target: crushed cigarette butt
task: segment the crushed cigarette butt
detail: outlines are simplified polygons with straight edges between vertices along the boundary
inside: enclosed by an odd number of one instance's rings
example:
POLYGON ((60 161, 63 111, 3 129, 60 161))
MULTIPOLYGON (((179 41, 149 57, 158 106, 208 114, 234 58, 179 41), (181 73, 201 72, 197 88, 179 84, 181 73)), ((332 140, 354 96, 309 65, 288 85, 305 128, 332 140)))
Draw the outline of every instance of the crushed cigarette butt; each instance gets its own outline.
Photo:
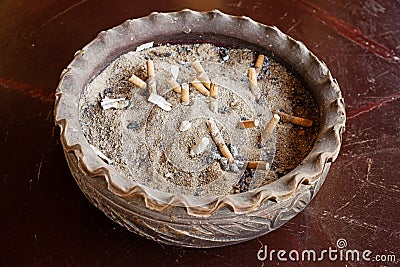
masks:
POLYGON ((159 95, 152 93, 154 94, 150 94, 148 101, 152 103, 157 105, 158 106, 162 109, 166 111, 171 111, 172 104, 167 101, 166 99, 159 95))
POLYGON ((130 102, 125 98, 121 98, 111 99, 107 97, 105 97, 105 98, 101 100, 100 104, 103 110, 112 109, 110 108, 117 109, 123 109, 129 106, 130 102))

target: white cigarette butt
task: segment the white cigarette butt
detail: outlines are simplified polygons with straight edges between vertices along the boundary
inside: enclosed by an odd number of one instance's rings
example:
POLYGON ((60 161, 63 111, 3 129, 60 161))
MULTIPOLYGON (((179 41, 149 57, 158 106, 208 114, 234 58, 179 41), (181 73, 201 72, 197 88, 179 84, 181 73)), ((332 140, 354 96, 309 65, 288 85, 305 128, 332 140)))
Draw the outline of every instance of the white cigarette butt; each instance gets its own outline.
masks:
POLYGON ((166 111, 171 111, 172 104, 167 101, 166 99, 159 95, 153 93, 149 95, 148 101, 150 102, 154 104, 155 104, 161 108, 166 111))

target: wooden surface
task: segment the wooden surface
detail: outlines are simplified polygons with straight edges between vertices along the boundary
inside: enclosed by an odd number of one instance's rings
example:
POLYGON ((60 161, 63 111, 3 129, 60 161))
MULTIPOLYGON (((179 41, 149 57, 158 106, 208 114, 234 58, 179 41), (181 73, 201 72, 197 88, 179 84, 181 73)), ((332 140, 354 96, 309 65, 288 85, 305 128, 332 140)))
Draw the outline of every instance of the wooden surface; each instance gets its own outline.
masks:
MULTIPOLYGON (((400 2, 387 0, 345 1, 302 0, 298 1, 249 1, 245 0, 205 1, 169 1, 141 0, 133 1, 45 0, 36 2, 3 0, 0 4, 0 216, 0 266, 81 266, 94 265, 119 266, 123 265, 138 266, 263 266, 257 258, 257 251, 266 244, 269 249, 299 250, 313 249, 318 251, 336 246, 336 241, 341 238, 346 239, 348 249, 370 250, 375 254, 394 254, 400 260, 400 185, 399 159, 400 153, 400 33, 400 2), (252 241, 224 248, 199 250, 164 246, 130 233, 112 222, 86 200, 71 176, 59 142, 59 131, 53 124, 54 93, 61 72, 71 60, 74 53, 95 37, 99 31, 108 29, 128 19, 144 16, 153 11, 176 11, 184 8, 203 10, 219 9, 232 15, 245 15, 265 24, 273 25, 302 42, 327 64, 340 85, 345 99, 348 121, 340 156, 333 165, 325 183, 316 197, 305 210, 278 230, 252 241)), ((331 262, 327 260, 320 266, 364 266, 358 262, 331 262)), ((284 265, 314 266, 315 263, 304 261, 284 265)), ((397 265, 374 261, 367 266, 397 265)), ((283 264, 275 259, 274 264, 283 264)))

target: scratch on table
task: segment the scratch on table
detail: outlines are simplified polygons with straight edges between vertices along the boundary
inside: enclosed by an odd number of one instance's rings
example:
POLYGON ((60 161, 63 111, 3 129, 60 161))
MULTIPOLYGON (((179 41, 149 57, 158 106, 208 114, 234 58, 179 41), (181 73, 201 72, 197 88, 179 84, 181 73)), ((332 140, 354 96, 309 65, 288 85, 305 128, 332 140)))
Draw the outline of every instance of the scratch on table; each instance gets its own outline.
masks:
POLYGON ((339 208, 335 210, 335 214, 336 213, 341 210, 348 206, 358 195, 361 192, 365 185, 369 183, 369 176, 371 172, 372 160, 371 158, 367 158, 367 169, 366 176, 365 180, 361 183, 360 187, 358 188, 354 194, 350 199, 349 201, 348 201, 340 207, 339 208))
POLYGON ((55 15, 48 19, 43 23, 36 29, 30 33, 28 37, 32 36, 34 34, 41 29, 51 22, 75 8, 88 1, 86 0, 82 0, 70 6, 62 11, 59 12, 55 15))
POLYGON ((294 24, 290 27, 289 27, 287 31, 288 33, 300 24, 302 21, 300 18, 299 20, 294 22, 294 24))
POLYGON ((383 184, 379 183, 375 183, 370 181, 368 183, 373 186, 381 188, 385 190, 394 192, 395 193, 400 193, 400 189, 399 187, 395 185, 390 185, 390 186, 383 184))
POLYGON ((6 145, 7 141, 9 132, 7 129, 4 137, 4 142, 6 145))
POLYGON ((228 4, 228 6, 239 8, 241 7, 242 3, 242 1, 241 0, 239 1, 235 4, 228 4))
POLYGON ((364 129, 358 131, 358 134, 366 132, 374 128, 375 127, 370 126, 372 127, 368 127, 364 129))
POLYGON ((367 113, 376 109, 378 109, 385 105, 386 105, 399 99, 400 97, 400 93, 398 93, 393 95, 380 98, 378 101, 370 102, 366 104, 355 110, 352 110, 348 113, 347 120, 350 120, 355 118, 365 113, 367 113))
POLYGON ((42 167, 43 163, 43 159, 42 159, 39 164, 37 176, 37 181, 39 181, 42 167))
POLYGON ((283 20, 288 14, 286 11, 280 18, 280 20, 283 20))
POLYGON ((1 77, 0 78, 0 86, 2 86, 7 89, 11 89, 16 90, 22 93, 30 96, 34 98, 38 98, 46 102, 53 102, 54 100, 54 93, 55 92, 51 91, 47 94, 44 89, 30 84, 11 80, 5 79, 1 77))
POLYGON ((346 217, 348 216, 342 216, 338 218, 344 221, 349 224, 357 226, 368 229, 376 231, 377 230, 383 230, 385 229, 381 228, 376 225, 364 222, 357 219, 346 217))
MULTIPOLYGON (((55 125, 52 125, 51 136, 51 140, 54 140, 55 137, 56 127, 55 125)), ((57 140, 58 142, 58 137, 57 140)))
POLYGON ((368 223, 352 217, 345 216, 340 216, 336 214, 334 215, 332 212, 324 210, 323 217, 320 218, 329 218, 335 220, 341 220, 348 224, 353 225, 351 226, 356 226, 367 229, 372 230, 375 232, 378 231, 387 232, 387 233, 392 232, 384 228, 374 224, 368 223))
POLYGON ((348 146, 359 145, 375 141, 379 140, 377 139, 367 139, 369 140, 357 141, 359 142, 348 143, 341 147, 343 148, 348 147, 348 146))
POLYGON ((261 5, 261 3, 262 2, 258 1, 253 5, 252 10, 253 11, 257 10, 261 5))
POLYGON ((369 180, 369 176, 371 172, 372 160, 371 158, 367 158, 367 168, 366 179, 367 183, 369 180))
POLYGON ((393 37, 399 34, 400 32, 400 30, 390 30, 388 31, 382 32, 377 34, 377 36, 382 37, 389 35, 393 36, 393 37))
POLYGON ((366 205, 365 204, 365 208, 367 208, 372 205, 378 202, 382 199, 382 196, 380 196, 380 197, 372 201, 366 205))
POLYGON ((383 46, 383 45, 364 35, 359 29, 336 17, 331 15, 325 10, 306 0, 300 0, 296 2, 301 4, 300 8, 308 13, 317 20, 328 27, 329 27, 339 34, 353 43, 354 43, 373 54, 389 62, 398 64, 400 62, 400 58, 391 50, 383 46))
POLYGON ((375 80, 381 77, 386 75, 387 74, 391 72, 388 70, 387 70, 383 72, 374 77, 375 80))
POLYGON ((379 14, 377 13, 384 13, 386 10, 386 8, 377 2, 373 0, 365 1, 364 1, 363 5, 362 5, 365 10, 371 14, 376 17, 379 17, 379 14))
POLYGON ((297 237, 299 236, 303 236, 307 229, 307 226, 300 224, 296 222, 292 222, 290 221, 286 223, 281 227, 289 234, 297 237))

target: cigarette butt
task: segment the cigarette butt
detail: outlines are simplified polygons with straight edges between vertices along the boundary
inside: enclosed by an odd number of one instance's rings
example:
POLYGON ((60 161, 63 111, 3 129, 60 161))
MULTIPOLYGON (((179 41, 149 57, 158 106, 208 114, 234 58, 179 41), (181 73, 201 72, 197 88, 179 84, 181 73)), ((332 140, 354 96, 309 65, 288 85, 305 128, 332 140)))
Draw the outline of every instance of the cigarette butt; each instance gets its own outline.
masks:
POLYGON ((155 94, 157 94, 157 85, 154 75, 151 76, 146 80, 148 92, 148 95, 155 94))
POLYGON ((256 120, 249 120, 239 121, 239 128, 243 129, 246 128, 254 128, 259 126, 259 120, 255 119, 256 120))
POLYGON ((188 105, 189 103, 189 84, 185 83, 184 82, 181 86, 181 103, 184 105, 188 105))
POLYGON ((210 97, 215 98, 219 97, 218 96, 218 85, 214 83, 211 83, 210 86, 210 97))
POLYGON ((209 96, 210 93, 206 87, 197 79, 194 80, 190 82, 195 88, 196 89, 202 94, 205 96, 209 96))
POLYGON ((121 98, 111 99, 107 97, 105 97, 100 103, 101 106, 103 110, 112 109, 110 108, 117 109, 121 109, 125 108, 129 106, 129 100, 128 102, 126 98, 121 98))
POLYGON ((256 87, 257 85, 257 76, 255 68, 249 68, 248 71, 248 75, 250 82, 251 83, 255 85, 256 87))
POLYGON ((209 131, 211 135, 213 140, 217 146, 221 153, 225 158, 227 158, 228 163, 232 163, 234 159, 233 155, 232 154, 227 147, 223 138, 222 134, 218 128, 215 122, 211 119, 209 119, 206 123, 209 131))
POLYGON ((192 65, 197 73, 197 74, 201 74, 201 73, 205 72, 205 71, 200 62, 201 61, 195 60, 197 61, 194 61, 193 60, 192 65))
POLYGON ((249 68, 248 70, 248 74, 250 85, 250 89, 255 96, 257 100, 258 99, 261 97, 261 93, 259 88, 258 85, 257 80, 257 76, 255 68, 249 68))
POLYGON ((146 61, 147 69, 147 76, 150 77, 154 75, 154 64, 152 60, 148 60, 146 61))
POLYGON ((234 160, 234 159, 231 153, 226 145, 227 144, 223 144, 225 145, 219 146, 218 147, 222 155, 227 158, 228 163, 232 163, 234 160))
POLYGON ((210 89, 211 83, 211 82, 208 76, 205 72, 203 72, 197 75, 197 79, 199 79, 206 88, 210 89))
POLYGON ((259 72, 261 69, 263 65, 265 56, 263 54, 259 54, 259 56, 258 56, 254 66, 256 71, 259 72))
POLYGON ((308 119, 303 118, 294 116, 280 112, 277 113, 282 117, 283 121, 289 122, 291 123, 305 127, 311 127, 313 123, 314 122, 308 119))
POLYGON ((171 79, 167 81, 167 82, 172 89, 174 91, 178 93, 181 93, 181 87, 174 78, 171 78, 171 79))
POLYGON ((210 98, 209 104, 209 108, 212 112, 217 113, 218 113, 218 99, 214 98, 210 98))
POLYGON ((260 161, 248 161, 250 162, 246 162, 246 168, 248 169, 252 169, 265 170, 269 169, 269 164, 268 162, 260 161))
POLYGON ((142 89, 146 89, 147 87, 147 86, 146 82, 145 82, 134 74, 132 74, 132 75, 128 80, 132 83, 138 87, 142 89))
POLYGON ((270 121, 269 121, 261 134, 261 142, 263 143, 268 136, 272 134, 273 130, 274 130, 280 119, 280 116, 278 114, 274 114, 270 121))

